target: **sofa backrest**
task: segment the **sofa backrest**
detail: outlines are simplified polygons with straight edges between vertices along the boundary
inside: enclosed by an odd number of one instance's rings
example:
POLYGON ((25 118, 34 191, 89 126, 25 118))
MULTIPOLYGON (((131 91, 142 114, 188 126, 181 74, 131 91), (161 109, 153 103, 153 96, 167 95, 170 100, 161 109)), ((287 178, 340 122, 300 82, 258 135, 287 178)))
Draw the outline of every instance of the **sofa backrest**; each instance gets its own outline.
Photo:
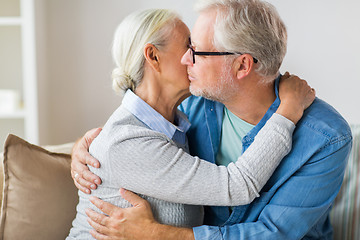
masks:
MULTIPOLYGON (((330 218, 334 229, 334 240, 347 240, 360 239, 360 165, 360 125, 351 125, 353 136, 353 145, 348 162, 348 165, 346 169, 343 183, 339 193, 335 201, 330 214, 330 218)), ((44 147, 51 152, 64 153, 70 153, 73 143, 72 143, 62 145, 44 147)), ((3 159, 3 152, 0 155, 0 189, 3 189, 4 178, 3 159)), ((0 191, 0 207, 3 197, 3 191, 0 191)))
POLYGON ((353 136, 353 146, 349 158, 347 167, 345 171, 344 180, 341 188, 330 213, 331 223, 334 229, 334 240, 349 240, 360 239, 360 125, 351 125, 351 128, 353 136))

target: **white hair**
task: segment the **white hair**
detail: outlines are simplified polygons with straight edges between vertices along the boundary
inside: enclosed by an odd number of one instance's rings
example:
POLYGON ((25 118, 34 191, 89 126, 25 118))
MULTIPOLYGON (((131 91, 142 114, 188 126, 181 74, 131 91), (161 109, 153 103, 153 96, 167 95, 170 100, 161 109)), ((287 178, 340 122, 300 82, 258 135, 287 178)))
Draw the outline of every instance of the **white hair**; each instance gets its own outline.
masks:
POLYGON ((284 24, 274 6, 264 1, 258 0, 198 0, 194 8, 199 12, 203 12, 216 9, 217 13, 217 18, 214 27, 214 36, 213 43, 216 48, 222 51, 247 53, 258 60, 256 71, 265 78, 263 80, 268 82, 274 80, 278 73, 284 57, 286 53, 287 43, 287 32, 284 24))
POLYGON ((150 43, 160 50, 165 46, 175 24, 180 18, 175 12, 165 9, 149 9, 147 10, 137 11, 127 16, 120 24, 115 32, 112 51, 113 59, 117 67, 112 71, 113 89, 120 94, 124 94, 128 88, 135 92, 136 87, 140 84, 144 74, 144 69, 145 59, 143 51, 143 47, 148 43, 150 43))

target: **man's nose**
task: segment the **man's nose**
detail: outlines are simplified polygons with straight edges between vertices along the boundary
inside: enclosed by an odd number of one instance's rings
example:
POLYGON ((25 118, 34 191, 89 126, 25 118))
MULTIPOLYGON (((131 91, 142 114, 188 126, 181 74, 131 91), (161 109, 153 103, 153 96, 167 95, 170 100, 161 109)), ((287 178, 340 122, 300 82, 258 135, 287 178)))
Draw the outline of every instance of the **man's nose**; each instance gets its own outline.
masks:
POLYGON ((192 66, 193 64, 193 60, 192 62, 190 51, 191 51, 190 48, 189 48, 182 57, 181 62, 181 64, 189 66, 192 66))

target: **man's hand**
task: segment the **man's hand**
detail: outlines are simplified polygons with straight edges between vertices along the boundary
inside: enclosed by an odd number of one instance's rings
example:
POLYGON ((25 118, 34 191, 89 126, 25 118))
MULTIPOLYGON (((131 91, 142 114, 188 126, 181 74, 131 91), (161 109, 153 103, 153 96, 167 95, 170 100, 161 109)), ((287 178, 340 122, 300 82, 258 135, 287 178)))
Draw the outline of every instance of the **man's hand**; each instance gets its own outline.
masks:
POLYGON ((85 210, 89 218, 87 222, 95 229, 90 232, 93 237, 98 240, 120 239, 123 240, 166 240, 170 239, 175 240, 194 240, 194 237, 192 229, 186 228, 181 228, 160 224, 154 219, 151 208, 148 202, 132 192, 122 189, 120 189, 120 193, 123 198, 133 205, 133 207, 127 208, 120 208, 99 199, 95 197, 91 197, 90 200, 95 206, 101 210, 104 214, 100 214, 90 209, 85 210))
POLYGON ((77 188, 81 191, 85 193, 90 194, 92 189, 96 189, 97 185, 101 184, 101 179, 90 171, 87 165, 90 165, 96 168, 100 167, 99 161, 94 158, 90 155, 88 151, 90 145, 97 135, 98 136, 102 129, 101 128, 97 128, 89 131, 78 141, 74 145, 71 156, 72 156, 71 169, 71 175, 77 188))
POLYGON ((279 89, 279 95, 281 103, 277 111, 277 113, 282 115, 292 121, 296 124, 301 118, 305 109, 311 105, 315 98, 315 90, 308 85, 307 82, 294 75, 290 75, 287 71, 281 78, 279 89))
POLYGON ((137 195, 127 190, 121 189, 120 192, 123 198, 130 202, 134 206, 130 208, 120 208, 94 197, 90 197, 91 202, 106 215, 98 213, 90 209, 85 210, 89 218, 88 222, 95 230, 91 230, 91 235, 98 240, 109 239, 151 239, 151 234, 158 224, 155 220, 152 213, 151 208, 148 202, 137 195))

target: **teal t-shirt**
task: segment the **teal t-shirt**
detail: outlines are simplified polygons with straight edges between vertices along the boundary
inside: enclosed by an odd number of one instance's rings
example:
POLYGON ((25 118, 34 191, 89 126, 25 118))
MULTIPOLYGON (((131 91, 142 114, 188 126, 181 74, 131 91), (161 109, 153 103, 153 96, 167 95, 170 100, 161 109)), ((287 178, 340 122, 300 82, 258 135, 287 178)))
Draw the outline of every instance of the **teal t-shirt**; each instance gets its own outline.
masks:
POLYGON ((216 157, 216 165, 222 165, 227 166, 229 163, 237 161, 238 157, 242 155, 242 140, 245 135, 255 126, 248 123, 238 117, 230 111, 224 106, 224 113, 223 118, 221 135, 220 144, 219 150, 216 157))

